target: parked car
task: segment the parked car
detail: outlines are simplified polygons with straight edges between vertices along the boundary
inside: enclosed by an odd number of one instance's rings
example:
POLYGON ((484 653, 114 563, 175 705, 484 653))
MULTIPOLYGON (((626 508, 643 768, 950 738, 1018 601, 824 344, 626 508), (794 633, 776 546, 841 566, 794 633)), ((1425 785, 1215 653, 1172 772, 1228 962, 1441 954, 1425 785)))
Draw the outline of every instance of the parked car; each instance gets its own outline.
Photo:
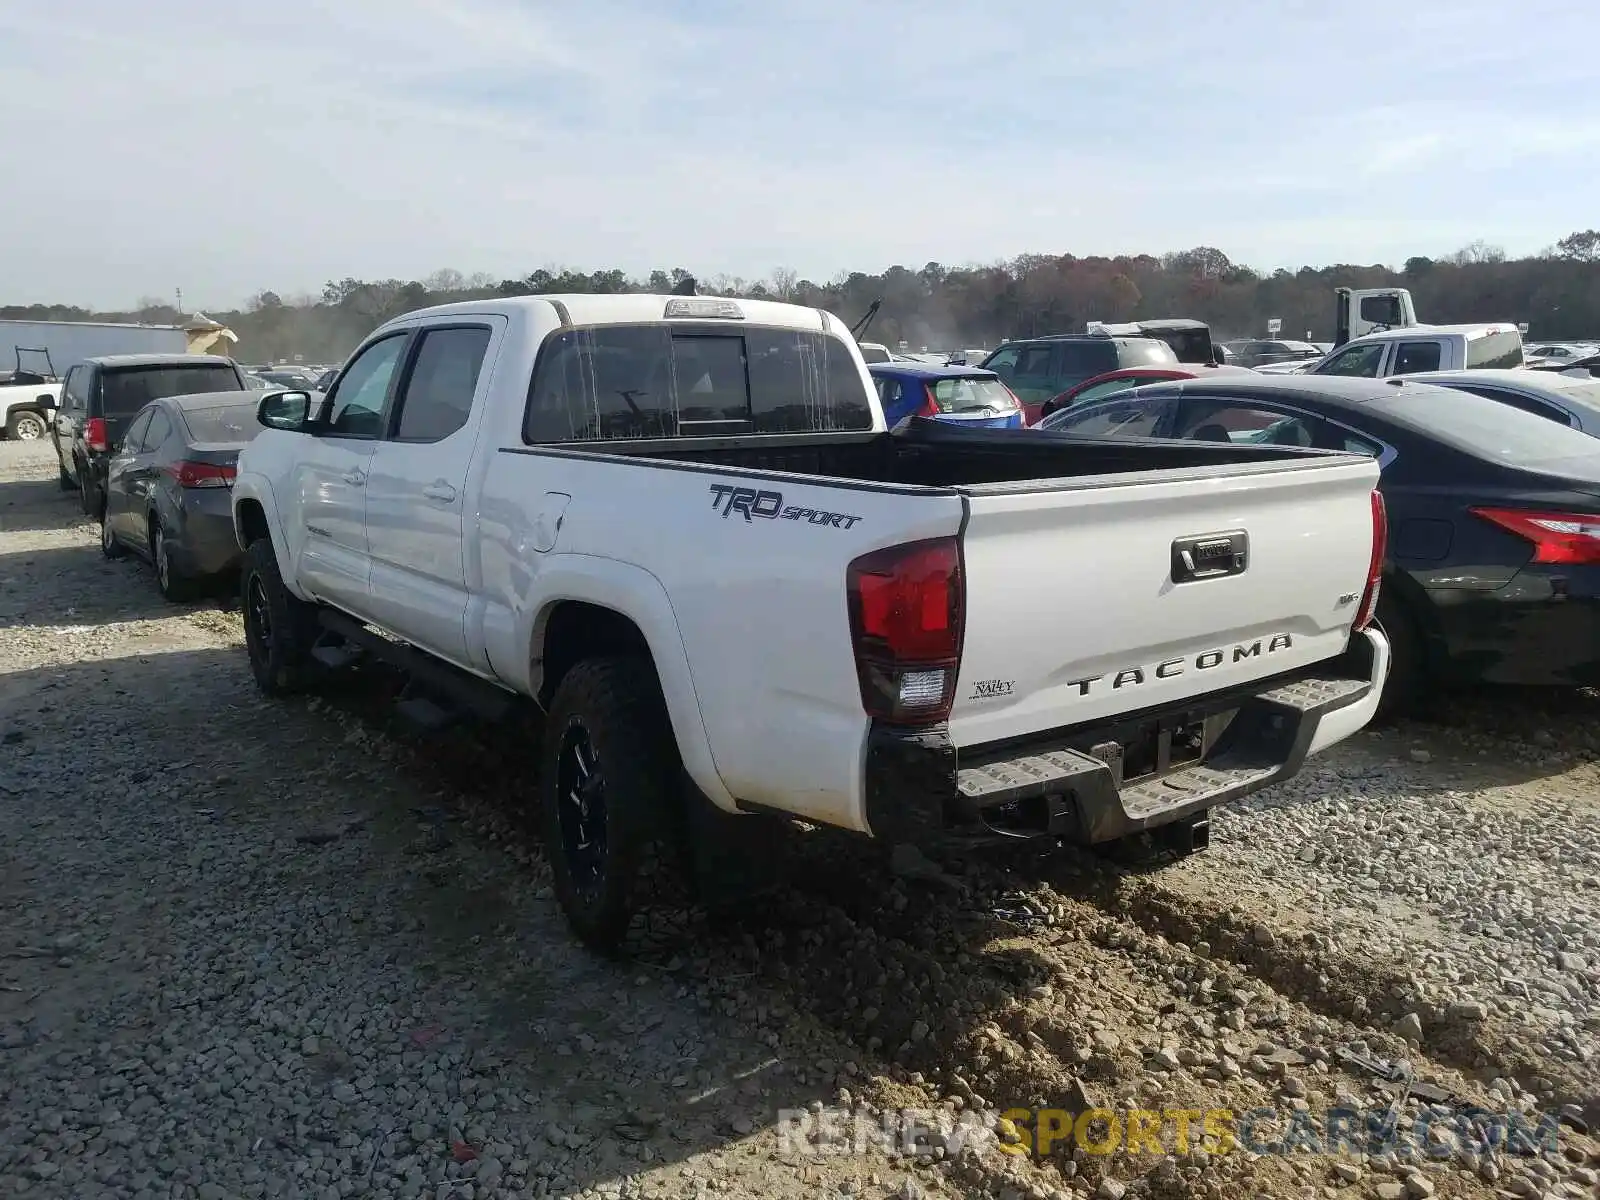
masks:
POLYGON ((314 389, 317 379, 316 375, 302 369, 274 368, 274 369, 258 372, 259 376, 273 386, 301 389, 314 389))
POLYGON ((1515 684, 1600 685, 1600 446, 1579 430, 1468 391, 1412 381, 1264 376, 1154 385, 1055 414, 1043 427, 1083 435, 1196 439, 1312 447, 1369 454, 1379 460, 1391 534, 1378 616, 1395 653, 1383 705, 1388 712, 1403 709, 1436 681, 1457 680, 1515 684))
POLYGON ((1542 342, 1525 346, 1525 353, 1529 359, 1560 360, 1574 360, 1594 356, 1600 348, 1592 344, 1584 343, 1560 343, 1542 342))
POLYGON ((170 396, 207 392, 232 392, 246 389, 244 373, 229 357, 151 354, 91 358, 72 367, 64 380, 61 405, 51 434, 58 462, 60 488, 64 491, 79 490, 83 512, 97 521, 104 506, 106 469, 133 417, 150 401, 170 396))
POLYGON ((43 438, 48 432, 60 399, 62 382, 41 372, 19 368, 0 372, 0 431, 8 440, 29 441, 43 438))
POLYGON ((1247 447, 1121 444, 916 420, 890 434, 860 351, 839 318, 803 306, 708 297, 558 295, 497 299, 416 311, 369 334, 326 396, 270 392, 259 404, 264 430, 241 453, 233 496, 235 526, 248 555, 240 586, 249 667, 266 694, 317 686, 318 673, 366 656, 401 665, 413 683, 403 711, 426 725, 466 712, 506 718, 527 698, 545 710, 537 798, 560 902, 583 941, 615 947, 686 851, 693 882, 721 888, 730 870, 770 881, 761 816, 799 817, 896 844, 933 845, 948 839, 1098 843, 1153 833, 1181 852, 1204 845, 1209 808, 1297 773, 1305 757, 1360 730, 1378 705, 1388 643, 1367 625, 1384 529, 1371 459, 1247 447))
POLYGON ((104 508, 101 514, 101 549, 107 558, 120 558, 130 549, 153 564, 161 594, 172 601, 185 601, 237 568, 241 556, 233 530, 230 491, 240 450, 262 429, 255 414, 262 395, 255 389, 168 397, 152 401, 137 413, 107 465, 104 508))
POLYGON ((1026 425, 1037 422, 1042 404, 1084 381, 1114 370, 1139 366, 1173 366, 1180 360, 1168 343, 1153 337, 1116 337, 1100 334, 1078 335, 1057 335, 1010 342, 998 348, 979 364, 983 369, 995 372, 1024 405, 1026 425))
POLYGON ((325 368, 317 377, 313 386, 313 390, 323 392, 328 391, 337 375, 338 368, 325 368))
POLYGON ((892 428, 914 415, 955 423, 1001 428, 1022 427, 1022 405, 993 372, 972 368, 897 362, 869 366, 888 425, 892 428))
POLYGON ((1321 359, 1323 352, 1315 345, 1308 342, 1285 340, 1260 340, 1243 343, 1237 355, 1237 365, 1248 367, 1258 367, 1269 364, 1321 359))
POLYGON ((1591 376, 1526 370, 1489 370, 1429 373, 1407 377, 1412 380, 1465 391, 1545 417, 1600 438, 1600 381, 1591 376))
POLYGON ((1144 367, 1124 368, 1092 378, 1045 402, 1039 409, 1040 420, 1056 411, 1149 383, 1176 379, 1205 378, 1227 373, 1248 372, 1248 368, 1225 366, 1203 366, 1183 364, 1173 367, 1144 367))

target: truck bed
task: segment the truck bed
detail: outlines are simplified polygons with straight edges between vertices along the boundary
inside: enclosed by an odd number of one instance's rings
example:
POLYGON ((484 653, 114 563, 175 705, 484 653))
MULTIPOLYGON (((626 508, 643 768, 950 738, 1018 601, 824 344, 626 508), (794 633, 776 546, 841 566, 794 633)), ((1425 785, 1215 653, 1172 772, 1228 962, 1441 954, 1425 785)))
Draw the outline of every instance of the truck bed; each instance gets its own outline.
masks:
POLYGON ((1325 456, 1328 452, 1289 447, 1129 439, 1104 439, 1031 429, 1025 431, 957 428, 937 421, 916 418, 896 432, 879 433, 816 434, 610 442, 589 453, 643 458, 885 484, 939 488, 1026 485, 1073 478, 1257 463, 1325 456))

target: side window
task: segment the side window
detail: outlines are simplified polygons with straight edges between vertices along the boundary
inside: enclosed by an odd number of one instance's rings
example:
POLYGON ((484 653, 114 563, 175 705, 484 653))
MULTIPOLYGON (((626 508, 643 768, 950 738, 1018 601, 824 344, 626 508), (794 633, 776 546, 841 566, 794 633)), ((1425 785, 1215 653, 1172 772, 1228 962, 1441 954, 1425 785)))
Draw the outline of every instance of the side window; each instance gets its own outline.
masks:
POLYGON ((139 414, 129 427, 124 436, 121 448, 130 453, 138 453, 141 449, 145 434, 150 424, 154 410, 147 410, 139 414))
POLYGON ((409 334, 393 335, 371 344, 357 356, 340 379, 333 395, 329 431, 335 436, 358 438, 377 438, 382 431, 382 417, 389 388, 409 334))
POLYGON ((1344 430, 1331 430, 1334 445, 1330 448, 1336 448, 1348 453, 1356 453, 1376 458, 1381 456, 1383 450, 1379 444, 1344 430))
POLYGON ((1041 423, 1041 427, 1058 432, 1067 432, 1077 435, 1127 437, 1154 437, 1163 417, 1170 407, 1169 402, 1128 400, 1106 402, 1089 406, 1088 410, 1066 409, 1041 423))
POLYGON ((442 440, 464 427, 470 415, 477 384, 492 334, 485 327, 434 328, 423 332, 400 398, 396 441, 431 442, 442 440))
POLYGON ((1317 374, 1355 377, 1376 378, 1381 367, 1387 344, 1379 342, 1350 348, 1335 355, 1317 370, 1317 374))
POLYGON ((1018 378, 1041 378, 1049 375, 1052 350, 1051 346, 1036 346, 1023 349, 1019 354, 1014 373, 1018 378))
POLYGON ((1397 348, 1395 364, 1390 374, 1398 375, 1437 370, 1441 369, 1442 357, 1442 345, 1439 341, 1403 342, 1397 348))
POLYGON ((1007 348, 997 352, 986 364, 985 369, 992 370, 1004 380, 1010 380, 1017 372, 1017 367, 1020 355, 1020 351, 1016 348, 1007 348))
POLYGON ((1309 422, 1296 416, 1261 406, 1241 404, 1191 402, 1184 407, 1175 436, 1183 439, 1234 443, 1313 446, 1316 440, 1309 422))
POLYGON ((1489 388, 1470 387, 1460 389, 1483 397, 1575 428, 1577 424, 1569 414, 1554 404, 1518 393, 1489 388))
POLYGON ((159 409, 151 409, 149 416, 149 423, 139 442, 134 444, 131 432, 127 443, 131 446, 137 446, 140 452, 152 452, 164 443, 171 431, 171 421, 165 412, 159 409))
POLYGON ((81 416, 86 414, 93 376, 93 368, 85 364, 70 369, 68 381, 68 385, 71 389, 71 401, 73 410, 81 416))

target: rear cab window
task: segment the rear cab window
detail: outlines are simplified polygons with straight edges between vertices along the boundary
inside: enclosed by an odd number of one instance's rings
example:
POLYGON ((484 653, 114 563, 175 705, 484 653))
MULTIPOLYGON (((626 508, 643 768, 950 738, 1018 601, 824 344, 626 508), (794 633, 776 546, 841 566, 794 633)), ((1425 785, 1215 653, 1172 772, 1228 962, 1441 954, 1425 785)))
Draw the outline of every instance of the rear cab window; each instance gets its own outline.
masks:
POLYGON ((1109 370, 1124 367, 1167 365, 1179 362, 1179 356, 1167 342, 1156 338, 1128 339, 1119 343, 1115 350, 1112 363, 1104 369, 1109 370))
POLYGON ((762 326, 675 322, 592 326, 558 331, 545 340, 535 367, 523 432, 529 444, 752 434, 871 431, 874 409, 850 347, 838 337, 817 331, 762 326))
POLYGON ((1522 366, 1524 362, 1523 345, 1520 332, 1512 330, 1489 333, 1478 337, 1467 337, 1465 369, 1507 369, 1522 366))
POLYGON ((101 370, 100 407, 103 416, 111 418, 131 416, 152 400, 181 395, 241 390, 240 380, 233 367, 223 364, 202 363, 198 364, 155 364, 105 368, 101 370))

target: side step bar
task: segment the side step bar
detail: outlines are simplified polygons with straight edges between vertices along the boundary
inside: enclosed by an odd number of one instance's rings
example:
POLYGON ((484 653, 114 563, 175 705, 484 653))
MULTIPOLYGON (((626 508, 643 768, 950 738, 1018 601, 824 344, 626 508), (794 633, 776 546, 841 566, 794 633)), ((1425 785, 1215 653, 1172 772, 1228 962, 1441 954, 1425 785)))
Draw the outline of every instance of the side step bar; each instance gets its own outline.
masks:
POLYGON ((384 637, 346 614, 326 608, 318 614, 321 627, 343 642, 320 642, 312 649, 312 657, 330 668, 347 665, 365 654, 381 660, 405 673, 410 679, 397 707, 402 714, 427 730, 443 728, 462 710, 484 721, 498 722, 511 715, 518 705, 518 696, 440 661, 410 645, 384 637))

